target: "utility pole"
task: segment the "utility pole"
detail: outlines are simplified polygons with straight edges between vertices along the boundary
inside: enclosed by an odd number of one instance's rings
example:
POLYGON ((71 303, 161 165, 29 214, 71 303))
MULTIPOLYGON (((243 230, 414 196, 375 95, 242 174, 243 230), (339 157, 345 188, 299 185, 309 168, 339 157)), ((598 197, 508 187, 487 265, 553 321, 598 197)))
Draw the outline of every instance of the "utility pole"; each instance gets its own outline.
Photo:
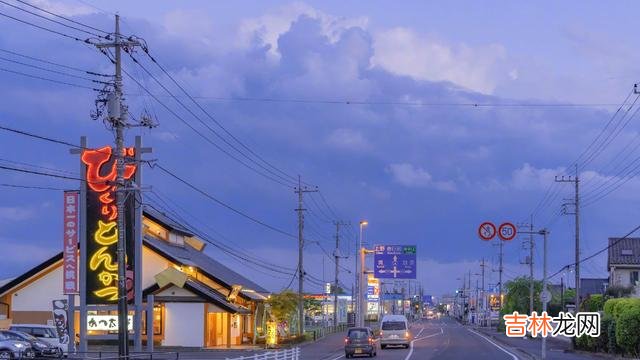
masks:
MULTIPOLYGON (((547 287, 547 245, 548 229, 543 229, 538 233, 543 236, 543 285, 542 283, 543 293, 548 292, 547 287)), ((542 341, 541 358, 546 360, 546 337, 542 337, 542 341)), ((547 303, 546 299, 542 299, 542 310, 545 314, 547 310, 547 303)))
POLYGON ((499 306, 500 310, 502 309, 503 305, 503 296, 502 298, 503 290, 503 284, 502 280, 503 270, 503 241, 499 239, 498 238, 499 244, 499 296, 499 306))
POLYGON ((334 255, 335 265, 334 293, 334 315, 333 324, 336 328, 338 324, 337 314, 338 316, 338 298, 339 276, 339 259, 341 258, 339 249, 340 239, 340 225, 349 225, 351 224, 341 221, 335 221, 334 223, 336 227, 336 234, 335 239, 336 239, 334 255))
POLYGON ((298 244, 299 248, 298 265, 298 276, 299 280, 298 289, 298 310, 299 316, 298 333, 299 337, 304 335, 304 279, 305 275, 303 259, 304 239, 303 235, 304 225, 304 211, 307 211, 303 207, 303 197, 304 193, 313 192, 318 192, 317 188, 313 190, 302 186, 302 182, 300 176, 298 176, 298 187, 294 188, 294 192, 298 195, 298 208, 294 211, 298 211, 298 244))
POLYGON ((529 306, 530 310, 529 314, 533 314, 534 304, 534 273, 533 268, 534 264, 533 257, 534 253, 533 220, 533 215, 531 215, 530 228, 531 233, 529 239, 529 265, 530 275, 529 282, 530 280, 529 289, 529 306))
POLYGON ((485 261, 483 257, 480 267, 481 265, 482 285, 481 295, 482 297, 482 307, 483 321, 486 315, 486 306, 485 301, 486 297, 485 290, 485 261))
POLYGON ((130 126, 127 122, 127 108, 122 102, 123 95, 122 84, 122 68, 121 53, 123 47, 131 48, 140 45, 137 41, 123 40, 120 31, 120 20, 119 15, 115 15, 115 32, 113 42, 96 45, 102 52, 104 48, 113 48, 115 53, 115 71, 114 92, 110 94, 108 99, 109 119, 115 132, 116 187, 117 229, 118 292, 118 348, 119 358, 124 359, 129 358, 128 339, 128 314, 126 280, 126 246, 125 211, 124 203, 127 196, 127 191, 124 176, 125 163, 124 146, 124 128, 130 126))
POLYGON ((565 183, 574 183, 575 194, 574 201, 574 212, 572 213, 566 211, 566 209, 563 209, 563 214, 568 215, 573 214, 575 217, 575 312, 577 313, 579 309, 580 299, 580 207, 579 184, 580 183, 579 176, 579 168, 577 163, 575 166, 575 177, 571 177, 565 178, 565 176, 560 177, 556 176, 554 181, 565 183))

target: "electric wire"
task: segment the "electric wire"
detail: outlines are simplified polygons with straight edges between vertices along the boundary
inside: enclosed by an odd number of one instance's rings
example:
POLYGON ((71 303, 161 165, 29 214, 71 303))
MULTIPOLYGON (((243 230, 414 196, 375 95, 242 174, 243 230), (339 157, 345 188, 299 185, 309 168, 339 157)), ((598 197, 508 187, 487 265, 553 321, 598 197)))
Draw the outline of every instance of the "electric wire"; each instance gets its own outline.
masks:
POLYGON ((6 58, 0 56, 0 60, 1 60, 21 65, 27 67, 33 68, 44 71, 54 73, 60 75, 88 81, 101 84, 107 85, 111 85, 111 83, 86 77, 80 76, 59 71, 38 66, 6 58))
POLYGON ((115 75, 104 74, 83 69, 63 64, 58 63, 43 59, 27 55, 13 51, 5 49, 0 48, 0 52, 3 52, 9 54, 27 59, 44 63, 64 68, 70 70, 81 72, 90 75, 112 78, 115 75))
POLYGON ((43 190, 64 191, 69 189, 59 188, 54 187, 42 186, 26 185, 18 184, 0 183, 0 187, 13 188, 28 189, 43 190))
POLYGON ((55 30, 38 25, 25 20, 20 19, 2 12, 0 12, 0 16, 2 16, 27 25, 58 35, 80 42, 88 44, 95 45, 94 43, 90 41, 92 39, 83 39, 55 30))
POLYGON ((108 38, 111 33, 108 32, 98 28, 88 25, 72 19, 55 13, 37 6, 30 3, 26 1, 20 0, 14 0, 16 1, 23 4, 41 11, 53 16, 60 18, 72 23, 100 32, 107 35, 105 38, 109 39, 108 38))
POLYGON ((91 90, 98 92, 102 92, 104 90, 82 85, 53 79, 35 75, 28 74, 26 73, 8 69, 0 67, 0 71, 11 73, 25 77, 36 79, 69 86, 91 90))

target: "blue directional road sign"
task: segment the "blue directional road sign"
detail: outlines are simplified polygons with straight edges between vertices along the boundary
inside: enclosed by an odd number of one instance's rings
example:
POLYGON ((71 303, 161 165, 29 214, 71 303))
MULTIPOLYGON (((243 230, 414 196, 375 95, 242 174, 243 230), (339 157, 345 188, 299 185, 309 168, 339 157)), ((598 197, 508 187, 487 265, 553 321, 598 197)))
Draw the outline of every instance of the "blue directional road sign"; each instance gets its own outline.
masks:
POLYGON ((374 269, 374 277, 380 279, 416 279, 416 245, 376 245, 374 259, 375 264, 374 269))

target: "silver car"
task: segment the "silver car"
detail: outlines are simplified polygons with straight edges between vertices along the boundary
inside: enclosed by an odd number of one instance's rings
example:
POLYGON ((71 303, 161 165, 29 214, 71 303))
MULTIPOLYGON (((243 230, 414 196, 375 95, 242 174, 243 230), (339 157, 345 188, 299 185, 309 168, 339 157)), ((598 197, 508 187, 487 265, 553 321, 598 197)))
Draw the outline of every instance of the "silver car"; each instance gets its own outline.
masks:
POLYGON ((25 342, 8 339, 5 335, 0 334, 0 359, 24 359, 26 358, 30 359, 35 357, 35 354, 29 343, 25 342))
POLYGON ((381 349, 385 349, 388 346, 400 346, 408 348, 411 346, 411 335, 409 329, 408 322, 405 316, 401 315, 387 315, 383 317, 380 326, 380 345, 381 349))

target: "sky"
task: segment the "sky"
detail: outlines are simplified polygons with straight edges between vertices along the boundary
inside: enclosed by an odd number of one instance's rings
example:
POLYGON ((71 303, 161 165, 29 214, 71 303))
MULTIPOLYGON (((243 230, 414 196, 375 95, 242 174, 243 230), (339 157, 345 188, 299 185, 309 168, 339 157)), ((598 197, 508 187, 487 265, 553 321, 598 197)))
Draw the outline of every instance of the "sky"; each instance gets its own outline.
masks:
MULTIPOLYGON (((549 268, 553 272, 574 261, 573 216, 554 216, 573 194, 571 185, 553 183, 556 175, 575 175, 571 165, 579 158, 584 196, 581 220, 583 258, 606 246, 609 236, 622 236, 637 225, 639 181, 634 174, 620 178, 621 170, 636 170, 638 130, 631 93, 636 79, 640 54, 632 40, 637 3, 629 2, 537 2, 533 3, 453 1, 448 2, 318 1, 295 2, 277 1, 167 1, 31 0, 32 4, 101 30, 112 31, 114 12, 122 15, 122 33, 144 39, 150 54, 212 117, 203 113, 140 48, 133 56, 143 67, 124 55, 124 70, 142 85, 125 78, 126 100, 134 120, 147 113, 158 121, 156 129, 132 128, 125 131, 128 144, 138 134, 154 152, 145 156, 239 211, 290 234, 297 234, 297 199, 292 182, 297 176, 322 192, 305 194, 306 271, 319 279, 332 279, 334 264, 324 253, 333 253, 336 220, 350 221, 352 225, 341 232, 345 267, 352 270, 358 221, 366 219, 365 244, 416 244, 418 251, 418 277, 426 293, 439 294, 455 291, 465 273, 479 273, 482 257, 488 262, 486 283, 497 284, 497 243, 478 240, 477 226, 484 221, 519 223, 533 218, 535 228, 549 226, 549 268), (617 180, 623 186, 599 199, 617 180), (170 89, 178 101, 167 94, 154 78, 170 89)), ((29 62, 5 50, 110 75, 114 66, 95 47, 0 16, 0 125, 78 143, 80 135, 88 135, 90 147, 113 143, 113 135, 100 120, 90 119, 97 92, 18 75, 18 71, 91 87, 102 85, 24 66, 5 59, 29 62)), ((244 254, 295 269, 298 240, 247 220, 154 168, 144 167, 144 202, 160 206, 156 193, 216 239, 244 254)), ((61 191, 12 188, 0 186, 0 235, 5 255, 0 265, 0 279, 13 277, 61 250, 61 191)), ((77 175, 80 160, 66 147, 0 131, 0 165, 22 162, 77 175)), ((291 277, 244 264, 210 245, 207 253, 276 292, 289 285, 291 277)), ((74 189, 78 182, 0 170, 0 183, 74 189)), ((505 281, 525 273, 523 236, 504 244, 505 281)), ((91 36, 1 4, 0 12, 84 39, 91 36)), ((582 277, 606 277, 606 258, 603 254, 583 264, 582 277)), ((535 274, 541 275, 542 239, 536 239, 535 274)), ((352 285, 353 275, 342 270, 341 283, 352 285)), ((570 283, 573 276, 569 271, 560 274, 570 283)), ((40 63, 46 69, 70 70, 40 63)), ((309 291, 320 292, 320 286, 310 284, 309 291)))

